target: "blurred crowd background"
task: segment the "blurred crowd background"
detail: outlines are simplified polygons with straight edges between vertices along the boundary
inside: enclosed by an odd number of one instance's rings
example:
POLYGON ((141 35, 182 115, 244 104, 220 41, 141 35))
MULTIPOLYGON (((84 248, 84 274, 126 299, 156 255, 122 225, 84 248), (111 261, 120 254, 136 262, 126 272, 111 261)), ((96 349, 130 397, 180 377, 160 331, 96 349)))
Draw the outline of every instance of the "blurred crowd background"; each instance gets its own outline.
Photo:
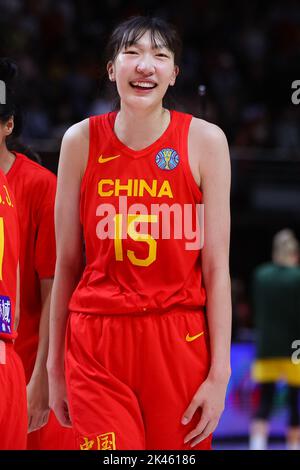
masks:
POLYGON ((101 112, 109 107, 108 97, 100 89, 100 80, 104 74, 103 53, 108 35, 113 25, 123 18, 146 11, 166 18, 177 26, 183 38, 184 49, 181 67, 182 71, 176 87, 176 97, 178 105, 197 115, 203 112, 197 94, 200 83, 207 86, 206 118, 220 125, 225 131, 231 145, 285 149, 296 153, 300 145, 299 122, 300 108, 291 105, 291 81, 297 78, 300 56, 300 3, 296 0, 262 2, 258 0, 247 1, 193 0, 182 2, 150 0, 138 1, 105 0, 97 1, 66 0, 0 0, 1 55, 13 57, 18 63, 22 72, 22 98, 28 117, 24 137, 31 139, 60 139, 63 132, 69 125, 91 114, 101 112))
MULTIPOLYGON (((206 119, 217 124, 225 131, 230 145, 232 164, 232 217, 231 262, 233 311, 233 344, 252 344, 255 337, 251 299, 251 281, 254 268, 271 258, 271 241, 275 232, 287 226, 300 236, 300 106, 292 103, 292 81, 299 79, 300 47, 300 2, 296 0, 265 2, 258 1, 186 0, 182 2, 150 0, 136 1, 106 0, 97 1, 71 0, 0 0, 0 55, 16 60, 20 70, 19 91, 25 118, 23 140, 41 155, 45 165, 56 171, 60 143, 63 134, 70 125, 91 115, 103 113, 112 109, 111 95, 105 75, 104 48, 112 27, 122 19, 135 14, 157 14, 176 25, 183 39, 183 53, 174 101, 176 108, 206 119), (206 90, 205 96, 200 96, 199 88, 202 84, 206 90)), ((248 376, 244 369, 241 374, 244 388, 248 376)), ((226 435, 225 424, 222 429, 226 435)))

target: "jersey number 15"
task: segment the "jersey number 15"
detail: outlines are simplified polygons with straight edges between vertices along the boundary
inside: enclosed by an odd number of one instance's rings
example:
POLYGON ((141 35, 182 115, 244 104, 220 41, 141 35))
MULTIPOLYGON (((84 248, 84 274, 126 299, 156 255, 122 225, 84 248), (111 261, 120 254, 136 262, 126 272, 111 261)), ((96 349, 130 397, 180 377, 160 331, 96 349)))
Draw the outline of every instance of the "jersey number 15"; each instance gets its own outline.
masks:
MULTIPOLYGON (((150 234, 137 232, 135 228, 135 223, 143 223, 147 222, 154 223, 158 220, 158 215, 127 214, 127 234, 134 240, 148 244, 149 250, 148 256, 144 259, 137 258, 134 251, 130 250, 127 250, 127 256, 132 264, 138 266, 144 266, 146 267, 153 263, 156 259, 157 251, 157 242, 150 234)), ((116 214, 114 218, 115 224, 115 233, 114 242, 116 261, 123 261, 122 233, 123 221, 123 214, 116 214)))

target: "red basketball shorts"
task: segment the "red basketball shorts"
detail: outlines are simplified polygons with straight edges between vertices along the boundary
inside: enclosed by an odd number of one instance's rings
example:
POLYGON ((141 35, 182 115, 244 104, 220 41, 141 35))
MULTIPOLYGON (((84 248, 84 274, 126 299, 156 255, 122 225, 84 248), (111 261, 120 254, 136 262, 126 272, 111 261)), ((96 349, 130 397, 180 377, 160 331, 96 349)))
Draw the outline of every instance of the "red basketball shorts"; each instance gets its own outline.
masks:
POLYGON ((12 343, 6 343, 0 341, 1 354, 0 369, 0 389, 1 393, 0 408, 0 426, 1 432, 0 445, 0 449, 5 450, 22 450, 26 449, 27 431, 27 415, 26 392, 26 387, 25 376, 22 361, 14 350, 12 343))
MULTIPOLYGON (((206 378, 209 370, 210 360, 208 332, 204 313, 200 311, 175 310, 164 314, 98 316, 72 312, 69 317, 66 341, 66 378, 70 412, 78 449, 113 450, 136 450, 140 449, 155 450, 167 449, 182 450, 191 450, 189 443, 184 444, 184 437, 197 425, 202 411, 197 411, 189 425, 181 425, 182 416, 200 385, 206 378)), ((193 450, 210 449, 212 436, 209 437, 194 447, 193 450)))

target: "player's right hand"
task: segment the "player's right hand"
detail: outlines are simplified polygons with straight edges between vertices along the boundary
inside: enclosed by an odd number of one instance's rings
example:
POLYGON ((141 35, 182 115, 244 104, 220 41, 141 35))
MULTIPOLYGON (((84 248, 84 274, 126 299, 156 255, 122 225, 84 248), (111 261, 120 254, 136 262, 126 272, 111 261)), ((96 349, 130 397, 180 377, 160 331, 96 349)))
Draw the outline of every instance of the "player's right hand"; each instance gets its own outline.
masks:
POLYGON ((58 420, 62 426, 67 427, 72 427, 72 424, 69 411, 69 406, 67 398, 65 379, 64 374, 49 373, 49 406, 54 412, 58 420))

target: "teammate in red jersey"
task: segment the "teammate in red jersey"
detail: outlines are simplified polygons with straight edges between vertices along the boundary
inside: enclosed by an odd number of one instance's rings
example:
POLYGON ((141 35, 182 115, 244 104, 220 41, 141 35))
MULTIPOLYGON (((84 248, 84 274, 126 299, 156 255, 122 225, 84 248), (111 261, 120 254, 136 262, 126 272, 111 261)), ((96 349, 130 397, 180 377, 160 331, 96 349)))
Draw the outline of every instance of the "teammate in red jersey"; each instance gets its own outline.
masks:
MULTIPOLYGON (((19 230, 15 200, 3 173, 0 169, 0 388, 1 392, 0 409, 0 425, 1 433, 0 450, 21 450, 26 448, 27 426, 26 387, 23 365, 21 360, 14 349, 14 341, 16 337, 16 329, 19 318, 19 307, 17 297, 17 285, 19 253, 19 230)), ((2 147, 5 130, 0 123, 0 147, 2 147)))
POLYGON ((213 432, 223 409, 230 368, 231 299, 228 262, 230 162, 226 138, 219 128, 202 120, 163 107, 163 99, 169 86, 175 85, 178 69, 180 42, 172 26, 157 18, 134 17, 119 25, 113 32, 108 46, 109 60, 107 67, 109 79, 116 83, 121 108, 116 112, 90 118, 72 126, 64 136, 60 157, 56 203, 57 262, 51 303, 49 356, 50 404, 62 424, 75 428, 78 449, 190 449, 210 449, 213 432), (201 214, 200 202, 205 204, 205 224, 195 229, 196 214, 201 214), (205 244, 200 252, 201 241, 194 242, 202 228, 205 234, 205 244), (84 238, 87 262, 83 270, 82 243, 84 238))
POLYGON ((56 177, 49 171, 20 153, 12 150, 16 147, 10 139, 21 133, 21 123, 20 114, 13 91, 16 71, 16 65, 7 59, 1 59, 0 64, 0 76, 8 85, 11 95, 10 102, 3 106, 1 117, 1 122, 6 133, 0 153, 0 166, 5 173, 16 199, 20 226, 20 306, 21 316, 15 348, 23 362, 26 377, 28 405, 28 449, 55 449, 74 448, 74 438, 72 432, 61 427, 52 412, 49 419, 48 392, 48 382, 46 364, 48 350, 49 328, 49 305, 54 273, 56 255, 54 231, 54 203, 56 187, 56 177))

